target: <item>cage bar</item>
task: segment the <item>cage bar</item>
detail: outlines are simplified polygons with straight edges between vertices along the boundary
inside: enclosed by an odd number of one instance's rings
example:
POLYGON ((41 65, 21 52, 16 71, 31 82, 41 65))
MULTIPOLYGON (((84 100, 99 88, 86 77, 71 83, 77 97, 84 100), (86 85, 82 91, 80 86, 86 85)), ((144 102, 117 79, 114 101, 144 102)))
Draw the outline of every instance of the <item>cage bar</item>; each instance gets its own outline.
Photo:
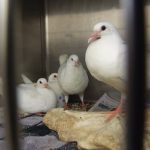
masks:
POLYGON ((2 46, 1 53, 2 69, 3 75, 2 73, 3 78, 3 82, 4 94, 3 99, 5 106, 4 113, 6 114, 5 121, 6 138, 5 138, 7 143, 6 145, 6 149, 11 150, 17 150, 19 149, 18 138, 18 132, 17 113, 16 97, 15 76, 15 53, 14 49, 15 47, 14 32, 15 34, 14 27, 14 13, 16 10, 16 1, 14 0, 4 0, 6 1, 1 1, 1 5, 3 12, 1 13, 5 16, 2 16, 2 21, 4 21, 3 26, 3 34, 1 34, 1 41, 2 46))
POLYGON ((128 94, 127 111, 128 116, 127 117, 127 131, 126 135, 127 135, 126 139, 127 145, 126 149, 129 150, 142 150, 144 146, 143 142, 144 140, 144 121, 145 113, 146 91, 146 60, 145 37, 144 28, 145 22, 144 17, 145 19, 144 12, 144 1, 142 0, 136 1, 138 0, 127 0, 129 1, 124 1, 125 5, 126 12, 127 30, 128 52, 128 85, 127 90, 128 94))

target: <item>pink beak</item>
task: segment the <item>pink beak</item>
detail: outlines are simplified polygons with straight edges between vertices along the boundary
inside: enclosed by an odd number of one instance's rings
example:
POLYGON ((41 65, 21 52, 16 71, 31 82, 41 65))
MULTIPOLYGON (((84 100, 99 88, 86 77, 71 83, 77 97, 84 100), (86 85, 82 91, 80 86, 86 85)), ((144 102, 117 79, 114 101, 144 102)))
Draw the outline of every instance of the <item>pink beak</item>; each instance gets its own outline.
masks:
POLYGON ((79 61, 75 61, 75 66, 79 66, 80 65, 80 61, 78 60, 79 61))
POLYGON ((95 31, 97 32, 92 33, 89 38, 88 41, 88 43, 92 43, 93 42, 96 40, 101 38, 100 31, 95 31))
POLYGON ((48 88, 48 83, 45 83, 44 86, 44 88, 48 88))

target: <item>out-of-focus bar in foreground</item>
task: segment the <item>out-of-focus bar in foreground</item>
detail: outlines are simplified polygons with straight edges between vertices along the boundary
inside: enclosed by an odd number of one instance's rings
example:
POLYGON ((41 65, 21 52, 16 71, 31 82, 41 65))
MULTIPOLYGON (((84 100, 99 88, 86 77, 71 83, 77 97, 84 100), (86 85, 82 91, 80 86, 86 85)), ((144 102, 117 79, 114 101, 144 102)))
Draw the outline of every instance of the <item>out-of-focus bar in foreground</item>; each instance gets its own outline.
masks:
POLYGON ((17 114, 16 98, 15 89, 15 66, 14 55, 15 57, 14 44, 15 46, 14 37, 15 32, 14 29, 14 12, 17 8, 16 9, 16 4, 17 4, 15 0, 1 0, 0 3, 0 9, 1 13, 0 20, 1 31, 0 38, 0 61, 2 71, 3 83, 3 89, 4 93, 3 97, 3 101, 5 105, 5 122, 6 136, 5 140, 7 141, 6 148, 6 149, 11 150, 17 150, 19 149, 18 138, 18 133, 17 114))
POLYGON ((145 113, 146 83, 145 85, 146 81, 145 79, 146 75, 146 68, 145 64, 146 56, 145 58, 146 53, 145 44, 144 23, 144 17, 145 19, 144 12, 144 0, 125 0, 127 1, 122 0, 126 12, 127 30, 128 53, 128 83, 127 90, 128 94, 127 109, 128 116, 127 117, 127 134, 126 139, 127 141, 126 150, 141 150, 143 149, 144 121, 145 113))

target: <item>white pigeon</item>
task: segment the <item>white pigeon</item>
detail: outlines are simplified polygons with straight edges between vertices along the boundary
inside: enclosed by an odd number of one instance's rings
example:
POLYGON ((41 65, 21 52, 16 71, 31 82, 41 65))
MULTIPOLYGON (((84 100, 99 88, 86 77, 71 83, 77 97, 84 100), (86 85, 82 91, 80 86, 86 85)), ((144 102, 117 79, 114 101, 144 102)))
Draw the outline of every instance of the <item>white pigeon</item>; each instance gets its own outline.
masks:
POLYGON ((100 22, 94 26, 94 31, 92 35, 90 37, 88 41, 89 45, 86 52, 85 59, 87 67, 93 77, 94 77, 98 80, 103 82, 113 87, 122 93, 120 105, 118 107, 108 118, 108 120, 110 120, 120 112, 121 112, 121 106, 125 98, 126 85, 125 87, 127 76, 126 78, 127 72, 126 73, 127 69, 126 70, 127 64, 127 49, 121 37, 116 29, 111 23, 105 22, 100 22))
POLYGON ((78 56, 74 54, 67 59, 67 56, 64 60, 61 58, 65 56, 66 55, 60 56, 59 60, 60 62, 60 59, 63 60, 62 62, 63 62, 60 66, 59 70, 58 71, 58 79, 59 83, 64 91, 66 95, 65 94, 65 99, 66 105, 65 105, 67 108, 68 99, 68 95, 78 94, 81 100, 82 104, 83 107, 84 105, 84 99, 83 101, 84 96, 84 92, 88 85, 89 80, 88 77, 88 76, 80 61, 78 56))
POLYGON ((17 90, 17 99, 19 110, 22 112, 30 113, 47 112, 49 109, 57 107, 56 106, 57 101, 55 93, 51 90, 46 87, 48 87, 48 83, 46 79, 44 78, 40 78, 37 82, 35 86, 30 86, 30 84, 22 84, 18 85, 17 90))
POLYGON ((57 107, 64 107, 64 96, 65 94, 63 90, 58 82, 58 73, 53 73, 49 75, 48 80, 48 84, 50 88, 54 91, 57 97, 57 107))

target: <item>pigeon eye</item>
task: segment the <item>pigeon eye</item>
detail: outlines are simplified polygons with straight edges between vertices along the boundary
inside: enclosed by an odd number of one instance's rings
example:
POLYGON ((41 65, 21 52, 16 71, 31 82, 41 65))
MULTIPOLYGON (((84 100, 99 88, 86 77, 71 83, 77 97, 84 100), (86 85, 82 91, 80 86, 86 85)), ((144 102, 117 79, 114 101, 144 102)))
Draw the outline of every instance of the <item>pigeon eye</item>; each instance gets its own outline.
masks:
POLYGON ((70 59, 73 61, 73 58, 70 59))
POLYGON ((103 25, 101 28, 101 29, 103 32, 106 28, 107 27, 103 25))
POLYGON ((58 76, 54 75, 54 79, 55 78, 58 76))
POLYGON ((42 81, 39 81, 40 84, 42 84, 42 81))

